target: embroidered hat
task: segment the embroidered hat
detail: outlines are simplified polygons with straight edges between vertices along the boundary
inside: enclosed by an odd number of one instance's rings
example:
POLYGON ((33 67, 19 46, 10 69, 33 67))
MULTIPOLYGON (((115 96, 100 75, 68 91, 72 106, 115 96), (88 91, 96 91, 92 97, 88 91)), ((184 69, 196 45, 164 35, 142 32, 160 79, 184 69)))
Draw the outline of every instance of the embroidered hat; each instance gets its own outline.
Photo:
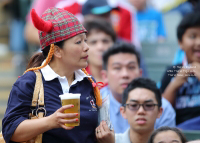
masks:
POLYGON ((39 35, 41 48, 42 50, 46 47, 54 43, 68 39, 81 33, 86 33, 87 31, 74 15, 67 11, 63 9, 53 7, 48 9, 42 14, 41 18, 38 16, 34 9, 32 9, 31 15, 34 26, 39 30, 39 35))

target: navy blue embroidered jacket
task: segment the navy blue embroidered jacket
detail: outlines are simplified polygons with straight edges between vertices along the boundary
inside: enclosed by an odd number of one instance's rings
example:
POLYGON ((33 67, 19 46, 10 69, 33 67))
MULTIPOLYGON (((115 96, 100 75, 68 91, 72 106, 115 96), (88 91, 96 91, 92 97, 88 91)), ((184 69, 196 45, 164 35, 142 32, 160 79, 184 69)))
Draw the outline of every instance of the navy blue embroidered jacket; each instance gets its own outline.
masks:
MULTIPOLYGON (((93 108, 96 106, 96 99, 95 101, 92 85, 88 79, 84 78, 83 80, 78 82, 70 87, 69 93, 81 93, 80 104, 80 126, 76 127, 71 130, 65 130, 61 128, 57 129, 53 129, 48 131, 43 134, 43 143, 95 143, 95 129, 98 123, 98 115, 97 108, 93 108)), ((10 140, 15 130, 20 123, 28 118, 28 114, 32 112, 30 107, 32 99, 36 78, 35 72, 30 71, 25 74, 18 79, 14 84, 11 91, 9 96, 7 108, 2 123, 2 130, 4 138, 7 143, 14 143, 10 140)), ((47 116, 52 114, 61 107, 61 103, 59 95, 63 94, 62 88, 60 83, 58 79, 56 78, 51 81, 45 81, 43 77, 44 93, 44 97, 45 107, 47 111, 47 116)))

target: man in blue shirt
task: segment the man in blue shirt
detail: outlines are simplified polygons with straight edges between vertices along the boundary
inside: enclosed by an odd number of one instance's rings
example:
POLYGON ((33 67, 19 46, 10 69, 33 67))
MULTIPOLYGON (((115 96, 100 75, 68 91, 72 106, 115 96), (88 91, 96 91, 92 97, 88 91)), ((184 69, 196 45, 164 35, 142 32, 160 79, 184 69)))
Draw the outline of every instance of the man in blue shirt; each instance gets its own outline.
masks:
POLYGON ((166 32, 162 17, 162 13, 158 11, 153 8, 148 7, 147 4, 146 0, 129 0, 130 3, 136 8, 137 12, 138 27, 139 37, 141 42, 152 42, 163 41, 166 36, 166 32))
POLYGON ((102 123, 96 128, 96 134, 97 140, 101 143, 114 143, 114 139, 116 143, 147 143, 149 138, 154 130, 154 126, 156 119, 160 117, 162 113, 163 109, 162 107, 161 94, 160 90, 158 89, 155 82, 147 78, 137 78, 130 82, 128 86, 125 90, 123 94, 122 102, 122 106, 120 108, 120 112, 125 119, 127 119, 130 126, 124 133, 118 133, 114 135, 113 131, 111 132, 109 130, 107 125, 107 130, 104 122, 100 122, 102 123), (111 134, 107 134, 110 132, 111 134))
MULTIPOLYGON (((123 118, 120 113, 120 109, 122 101, 122 94, 124 90, 133 79, 137 78, 142 76, 142 71, 139 66, 140 64, 140 60, 139 53, 136 51, 134 46, 126 43, 121 43, 115 45, 111 48, 106 51, 103 56, 103 66, 104 70, 102 70, 102 76, 105 82, 109 85, 101 89, 101 93, 103 97, 103 98, 108 95, 110 96, 110 118, 112 123, 114 127, 115 133, 122 133, 126 131, 129 126, 128 121, 123 118)), ((169 102, 166 99, 162 98, 162 102, 163 104, 162 106, 164 110, 162 116, 158 119, 157 119, 155 124, 155 128, 158 128, 162 126, 167 126, 174 127, 175 125, 175 112, 173 108, 169 102)))

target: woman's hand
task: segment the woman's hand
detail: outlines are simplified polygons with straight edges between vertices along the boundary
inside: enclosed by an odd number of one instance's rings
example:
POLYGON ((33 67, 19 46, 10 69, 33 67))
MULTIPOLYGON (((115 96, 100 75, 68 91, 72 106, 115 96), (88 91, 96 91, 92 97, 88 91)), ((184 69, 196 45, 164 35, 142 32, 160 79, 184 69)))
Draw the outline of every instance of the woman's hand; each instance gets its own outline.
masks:
POLYGON ((49 117, 49 125, 50 125, 52 129, 57 128, 63 128, 67 130, 70 130, 74 128, 72 125, 72 127, 68 127, 64 125, 67 123, 74 123, 78 121, 78 118, 72 119, 64 119, 67 118, 71 118, 78 117, 78 113, 64 113, 65 110, 71 108, 75 107, 73 106, 75 105, 70 105, 72 104, 63 106, 51 115, 49 117))
POLYGON ((66 114, 68 113, 62 113, 67 109, 72 108, 75 106, 73 105, 68 105, 64 106, 59 109, 51 115, 43 118, 31 120, 25 120, 19 124, 11 138, 12 141, 17 142, 21 142, 25 140, 29 140, 35 137, 40 134, 52 129, 57 128, 63 128, 67 130, 70 130, 75 127, 67 127, 63 124, 68 123, 72 123, 77 122, 76 119, 64 119, 66 118, 70 118, 78 116, 78 113, 72 113, 66 114))
POLYGON ((115 137, 114 130, 111 131, 108 127, 105 121, 102 121, 98 127, 97 127, 95 132, 98 143, 115 143, 115 137))

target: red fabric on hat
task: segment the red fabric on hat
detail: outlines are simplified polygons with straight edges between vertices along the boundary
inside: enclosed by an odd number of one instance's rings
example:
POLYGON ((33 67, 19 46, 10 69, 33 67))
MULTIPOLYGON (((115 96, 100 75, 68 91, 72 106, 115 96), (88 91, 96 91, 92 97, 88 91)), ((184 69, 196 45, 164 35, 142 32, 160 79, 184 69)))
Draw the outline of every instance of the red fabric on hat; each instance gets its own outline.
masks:
POLYGON ((33 22, 34 25, 38 30, 46 32, 50 32, 52 30, 53 26, 51 22, 49 21, 45 21, 38 16, 34 9, 32 9, 31 14, 31 15, 33 22))
MULTIPOLYGON (((82 33, 86 33, 87 31, 74 15, 67 11, 66 10, 52 7, 52 8, 47 9, 42 15, 40 19, 38 21, 34 14, 32 18, 34 24, 35 21, 35 23, 34 25, 40 25, 42 20, 43 20, 42 24, 44 23, 51 23, 52 25, 52 29, 50 32, 46 32, 48 31, 48 28, 44 30, 44 28, 39 29, 38 26, 37 27, 35 26, 39 31, 39 35, 41 48, 43 51, 43 49, 51 44, 62 41, 66 40, 72 37, 82 33)), ((44 25, 40 26, 42 27, 44 25)))

